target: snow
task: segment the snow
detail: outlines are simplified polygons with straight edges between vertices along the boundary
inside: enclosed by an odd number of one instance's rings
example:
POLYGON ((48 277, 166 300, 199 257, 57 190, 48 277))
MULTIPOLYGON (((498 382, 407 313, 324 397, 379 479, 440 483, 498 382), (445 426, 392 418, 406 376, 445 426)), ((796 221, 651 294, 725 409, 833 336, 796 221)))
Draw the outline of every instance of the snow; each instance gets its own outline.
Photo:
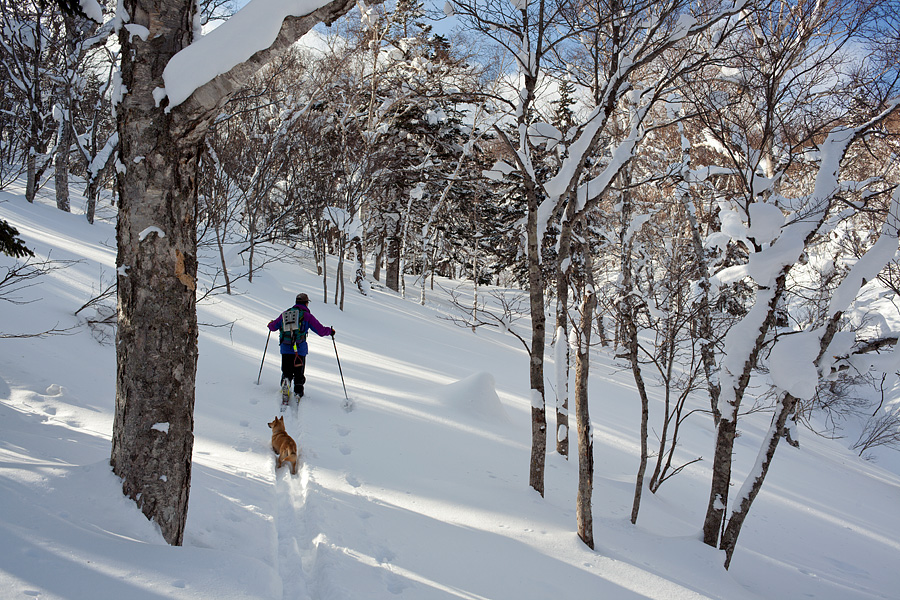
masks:
POLYGON ((435 395, 436 399, 440 405, 454 409, 454 416, 460 418, 466 415, 477 418, 478 422, 503 423, 510 421, 496 391, 496 385, 494 377, 491 373, 482 371, 473 374, 459 381, 447 385, 436 390, 435 395))
POLYGON ((860 288, 867 282, 873 280, 889 261, 893 259, 898 250, 898 235, 900 235, 900 187, 894 191, 888 216, 878 240, 873 245, 853 266, 850 273, 840 284, 834 294, 830 303, 829 312, 833 313, 846 310, 857 294, 860 288))
POLYGON ((103 12, 101 7, 97 0, 79 0, 79 3, 86 16, 97 23, 103 23, 103 12))
POLYGON ((139 234, 139 240, 144 241, 146 237, 152 233, 156 233, 160 238, 165 237, 164 231, 160 228, 156 226, 150 226, 142 230, 139 234))
POLYGON ((562 133, 555 127, 549 123, 539 122, 535 122, 529 126, 528 133, 532 145, 538 146, 544 144, 547 151, 552 150, 562 139, 562 133))
POLYGON ((785 217, 779 208, 773 204, 759 202, 750 203, 748 211, 750 219, 749 236, 753 238, 759 244, 764 244, 771 243, 780 233, 785 221, 785 217))
POLYGON ((167 111, 182 103, 198 88, 212 80, 217 76, 228 72, 234 67, 246 61, 257 52, 270 47, 277 37, 285 18, 292 16, 302 16, 310 13, 325 5, 328 0, 251 0, 234 15, 204 36, 197 39, 172 57, 167 64, 163 72, 165 92, 169 100, 167 111))
POLYGON ((818 380, 818 371, 814 363, 820 349, 821 332, 800 332, 779 338, 772 349, 769 360, 770 375, 776 386, 800 399, 808 400, 814 396, 818 380))
POLYGON ((497 161, 490 170, 483 170, 482 175, 496 181, 502 180, 502 178, 515 170, 515 168, 503 161, 497 161))
POLYGON ((326 207, 323 211, 323 217, 329 226, 337 230, 346 235, 347 239, 351 239, 362 236, 362 223, 343 208, 330 206, 332 207, 326 207))
MULTIPOLYGON (((278 414, 278 356, 270 343, 260 385, 255 385, 268 332, 265 325, 303 290, 320 299, 321 280, 308 256, 270 264, 249 283, 240 279, 234 296, 216 295, 201 302, 192 484, 184 547, 170 547, 122 491, 108 464, 115 399, 115 349, 99 343, 75 310, 96 293, 97 280, 115 272, 115 230, 108 204, 101 205, 95 226, 88 225, 75 198, 73 215, 56 210, 52 189, 42 189, 34 205, 25 202, 18 182, 0 193, 0 218, 9 220, 40 259, 79 260, 22 292, 29 304, 0 303, 0 330, 4 334, 35 332, 52 326, 76 328, 67 336, 0 340, 0 595, 7 598, 80 599, 443 599, 539 600, 565 598, 756 600, 805 597, 827 600, 894 598, 900 585, 900 515, 897 510, 898 461, 883 453, 881 465, 860 460, 839 441, 805 435, 801 448, 780 447, 745 525, 729 572, 722 569, 723 554, 700 543, 698 536, 709 493, 709 459, 689 466, 654 494, 645 494, 637 526, 629 522, 639 447, 640 406, 631 379, 600 346, 592 352, 591 409, 595 457, 593 516, 597 551, 587 550, 574 533, 578 465, 548 449, 544 499, 528 487, 532 401, 528 383, 528 355, 518 341, 498 330, 459 328, 443 317, 452 310, 448 294, 436 286, 425 307, 373 285, 368 297, 348 292, 344 311, 316 300, 309 306, 321 323, 337 327, 336 343, 354 412, 341 410, 344 394, 331 340, 312 336, 305 399, 285 413, 288 432, 299 442, 303 462, 298 476, 275 468, 267 423, 278 414)), ((760 440, 769 428, 770 413, 752 413, 741 417, 741 435, 735 442, 734 482, 742 482, 753 472, 760 440)), ((696 412, 683 424, 679 458, 711 457, 715 432, 709 417, 696 412)), ((662 397, 651 389, 651 419, 660 419, 662 397)), ((688 399, 690 411, 709 407, 703 395, 688 399)), ((470 295, 471 287, 442 279, 442 285, 470 295)), ((0 255, 0 269, 14 261, 0 255)), ((556 428, 549 409, 548 433, 556 428)))
POLYGON ((128 32, 132 38, 137 37, 144 41, 148 39, 150 31, 147 27, 141 25, 135 24, 125 24, 124 27, 128 32))

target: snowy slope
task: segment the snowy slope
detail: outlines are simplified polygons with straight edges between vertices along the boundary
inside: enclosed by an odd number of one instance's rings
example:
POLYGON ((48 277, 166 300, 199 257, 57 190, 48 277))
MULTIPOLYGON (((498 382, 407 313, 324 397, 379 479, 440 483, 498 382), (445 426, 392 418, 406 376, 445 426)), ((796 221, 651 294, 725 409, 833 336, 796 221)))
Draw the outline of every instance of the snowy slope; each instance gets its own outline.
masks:
MULTIPOLYGON (((12 188, 0 193, 0 217, 9 220, 39 257, 76 261, 17 294, 27 305, 0 301, 0 332, 7 334, 74 328, 64 336, 0 340, 0 598, 380 599, 385 598, 522 600, 558 598, 727 599, 815 598, 833 600, 896 599, 900 588, 900 476, 854 456, 839 443, 805 435, 801 449, 780 447, 764 489, 745 526, 729 573, 722 569, 723 556, 697 540, 709 490, 708 461, 698 462, 645 498, 637 527, 629 522, 638 451, 639 404, 630 379, 605 354, 596 355, 590 389, 595 432, 594 552, 581 545, 574 532, 577 464, 548 455, 546 499, 528 489, 530 424, 526 353, 513 337, 481 328, 477 334, 439 318, 449 310, 448 294, 435 289, 425 307, 377 287, 366 298, 349 289, 344 312, 322 301, 321 282, 311 263, 298 259, 271 264, 249 284, 242 279, 234 296, 214 295, 202 304, 193 479, 184 547, 172 548, 121 493, 108 465, 114 400, 115 360, 113 345, 100 343, 84 323, 94 309, 72 314, 115 274, 115 230, 109 219, 90 227, 81 216, 58 212, 45 197, 31 206, 12 188), (269 322, 301 291, 309 292, 317 319, 337 329, 336 344, 353 412, 342 411, 343 391, 331 339, 311 336, 306 398, 286 413, 287 430, 301 445, 303 465, 297 477, 275 468, 267 422, 278 414, 278 359, 275 341, 270 342, 260 385, 256 385, 269 322)), ((737 446, 736 485, 751 467, 769 416, 762 414, 744 418, 737 446)), ((679 461, 713 454, 713 425, 701 414, 687 421, 679 461)), ((14 262, 0 256, 0 269, 14 262)))

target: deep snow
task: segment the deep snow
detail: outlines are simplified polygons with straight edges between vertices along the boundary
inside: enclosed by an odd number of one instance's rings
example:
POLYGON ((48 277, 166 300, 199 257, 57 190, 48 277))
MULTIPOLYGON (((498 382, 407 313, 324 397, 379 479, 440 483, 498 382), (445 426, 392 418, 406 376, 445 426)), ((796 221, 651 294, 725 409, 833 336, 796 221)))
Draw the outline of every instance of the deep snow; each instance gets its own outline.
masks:
MULTIPOLYGON (((115 233, 110 209, 93 227, 80 215, 57 211, 48 192, 30 206, 13 186, 0 193, 0 217, 11 222, 41 258, 78 261, 15 294, 28 305, 0 301, 0 332, 6 335, 72 327, 66 336, 0 340, 0 598, 158 598, 465 599, 518 600, 560 598, 742 599, 804 598, 852 600, 897 598, 900 593, 900 476, 876 464, 860 460, 841 442, 803 434, 801 449, 780 446, 765 486, 744 527, 730 572, 722 569, 723 555, 701 544, 699 533, 709 491, 709 459, 692 465, 653 494, 645 493, 638 525, 629 522, 638 451, 639 404, 629 375, 597 348, 589 387, 595 438, 594 529, 597 551, 582 546, 574 532, 577 463, 548 454, 545 499, 529 489, 530 415, 526 352, 509 334, 480 328, 476 334, 441 318, 452 310, 447 292, 435 288, 425 308, 376 285, 366 297, 348 288, 344 312, 323 301, 320 281, 308 256, 270 264, 249 283, 241 279, 233 296, 215 295, 201 303, 193 478, 184 547, 169 547, 122 492, 108 465, 115 389, 115 353, 111 343, 101 344, 76 310, 110 281, 115 273, 115 233), (348 393, 356 405, 351 413, 340 409, 344 396, 331 339, 311 336, 306 398, 286 413, 288 431, 301 445, 303 464, 297 477, 276 468, 267 424, 279 411, 277 344, 270 343, 260 385, 256 385, 269 322, 301 291, 312 296, 311 310, 324 325, 333 325, 348 393)), ((759 413, 741 419, 736 449, 735 492, 752 466, 770 415, 759 413)), ((714 430, 708 417, 697 413, 686 422, 678 461, 712 456, 714 430)), ((651 408, 658 431, 659 397, 651 408)), ((0 255, 0 270, 15 261, 0 255)), ((458 281, 441 284, 471 291, 458 281)))

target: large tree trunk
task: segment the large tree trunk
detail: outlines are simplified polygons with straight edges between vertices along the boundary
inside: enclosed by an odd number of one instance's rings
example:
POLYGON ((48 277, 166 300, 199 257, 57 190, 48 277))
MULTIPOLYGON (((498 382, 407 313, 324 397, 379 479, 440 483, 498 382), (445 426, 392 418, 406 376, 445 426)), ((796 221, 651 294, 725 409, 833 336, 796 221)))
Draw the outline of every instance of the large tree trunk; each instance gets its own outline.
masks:
POLYGON ((121 161, 128 168, 118 176, 120 207, 117 231, 118 259, 117 395, 111 461, 114 471, 123 481, 123 492, 137 503, 146 516, 158 524, 167 543, 179 546, 183 540, 191 475, 194 393, 197 356, 197 326, 195 293, 197 184, 199 145, 196 133, 179 120, 177 113, 166 113, 154 103, 152 89, 162 85, 161 74, 170 57, 191 41, 193 2, 157 2, 151 18, 140 0, 125 0, 124 7, 135 23, 153 27, 153 44, 132 36, 122 36, 122 82, 127 92, 117 110, 121 161))

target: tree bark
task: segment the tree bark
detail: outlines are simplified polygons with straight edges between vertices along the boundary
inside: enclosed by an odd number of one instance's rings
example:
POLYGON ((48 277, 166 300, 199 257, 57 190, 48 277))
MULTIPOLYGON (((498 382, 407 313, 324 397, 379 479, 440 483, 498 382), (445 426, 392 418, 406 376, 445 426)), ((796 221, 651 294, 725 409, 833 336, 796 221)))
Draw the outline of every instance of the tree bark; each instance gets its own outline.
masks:
POLYGON ((398 220, 393 223, 393 230, 387 233, 385 279, 385 284, 387 288, 396 292, 400 291, 400 262, 401 243, 400 239, 401 225, 399 215, 398 220))
POLYGON ((631 192, 628 188, 631 181, 631 167, 629 162, 618 174, 623 188, 621 195, 620 251, 621 275, 620 299, 618 305, 618 327, 621 331, 621 341, 624 346, 626 356, 629 362, 641 403, 640 452, 639 468, 637 472, 631 517, 631 523, 636 523, 639 511, 648 457, 648 433, 649 403, 639 361, 639 344, 636 317, 637 308, 635 298, 637 293, 634 287, 635 274, 633 264, 633 238, 636 232, 632 230, 633 202, 631 192))
POLYGON ((28 202, 33 204, 38 187, 38 180, 43 169, 38 170, 36 156, 41 150, 41 143, 43 124, 43 109, 42 94, 40 86, 41 78, 40 70, 42 46, 42 36, 41 32, 44 4, 39 2, 34 4, 37 10, 33 24, 34 40, 31 86, 29 88, 29 140, 27 146, 26 169, 26 188, 25 195, 28 202))
POLYGON ((134 36, 122 36, 122 82, 128 91, 117 108, 121 160, 127 169, 116 178, 121 202, 117 229, 118 257, 117 391, 111 462, 114 471, 123 481, 123 492, 135 501, 147 517, 157 522, 166 541, 174 546, 182 544, 190 486, 195 375, 197 356, 197 328, 195 295, 197 182, 199 147, 196 131, 176 113, 167 114, 155 105, 151 91, 162 83, 162 71, 170 57, 190 42, 193 7, 190 2, 156 2, 152 23, 140 0, 126 0, 124 7, 136 22, 153 26, 160 42, 149 44, 134 36))
POLYGON ((570 198, 566 205, 565 217, 561 225, 557 269, 557 311, 556 316, 557 344, 562 344, 557 350, 556 356, 563 364, 557 364, 557 405, 556 409, 557 431, 557 452, 568 459, 569 451, 569 395, 568 384, 570 364, 570 354, 568 342, 568 312, 569 278, 571 270, 571 254, 572 232, 577 204, 574 198, 570 198))
POLYGON ((749 483, 749 489, 741 493, 739 505, 733 510, 721 537, 720 549, 724 550, 726 555, 724 566, 728 569, 736 546, 738 537, 744 521, 748 515, 750 507, 761 489, 779 442, 783 435, 786 421, 796 405, 797 399, 787 392, 779 402, 769 432, 762 448, 759 464, 760 468, 749 483))
POLYGON ((366 284, 365 280, 366 276, 366 266, 364 248, 361 240, 359 237, 355 237, 351 242, 354 248, 357 264, 354 282, 362 295, 367 295, 366 284))
POLYGON ((537 217, 538 201, 533 179, 525 178, 525 189, 528 207, 527 224, 527 256, 528 266, 530 311, 532 322, 532 335, 529 372, 532 406, 532 445, 530 462, 529 483, 540 495, 544 496, 544 476, 547 444, 545 394, 543 371, 545 347, 546 323, 543 282, 540 260, 540 241, 538 237, 537 217))
POLYGON ((767 334, 774 321, 775 310, 784 289, 787 268, 776 279, 773 290, 765 290, 769 300, 761 299, 762 293, 757 292, 757 303, 764 302, 765 317, 760 325, 751 350, 745 357, 741 372, 736 378, 734 387, 728 391, 731 398, 725 411, 720 411, 712 469, 711 486, 707 510, 702 529, 704 543, 714 547, 718 546, 720 531, 723 527, 728 500, 734 443, 737 429, 736 423, 740 406, 752 372, 756 365, 767 334))
POLYGON ((68 182, 70 167, 69 152, 72 142, 72 133, 70 119, 72 113, 67 109, 64 111, 65 115, 59 125, 59 131, 55 161, 55 169, 54 173, 55 185, 55 193, 57 208, 65 212, 71 212, 71 207, 68 182))
POLYGON ((61 120, 59 124, 55 164, 55 191, 57 208, 66 212, 71 212, 71 206, 69 190, 70 156, 70 149, 74 140, 74 125, 73 120, 76 108, 72 79, 75 75, 78 66, 76 62, 76 40, 80 34, 74 16, 64 14, 63 18, 65 30, 64 51, 65 72, 62 84, 62 95, 59 106, 61 115, 61 120))
POLYGON ((575 369, 575 404, 579 473, 578 491, 576 505, 576 524, 579 537, 589 548, 595 549, 592 528, 592 510, 591 506, 594 471, 594 465, 592 431, 589 412, 588 393, 588 383, 590 368, 590 347, 593 313, 597 303, 594 288, 591 257, 589 248, 585 248, 585 288, 580 312, 579 341, 575 369))
POLYGON ((728 494, 731 478, 732 454, 736 430, 736 420, 731 418, 720 418, 717 430, 715 449, 712 468, 711 488, 706 516, 702 527, 704 543, 716 548, 728 500, 728 494))

